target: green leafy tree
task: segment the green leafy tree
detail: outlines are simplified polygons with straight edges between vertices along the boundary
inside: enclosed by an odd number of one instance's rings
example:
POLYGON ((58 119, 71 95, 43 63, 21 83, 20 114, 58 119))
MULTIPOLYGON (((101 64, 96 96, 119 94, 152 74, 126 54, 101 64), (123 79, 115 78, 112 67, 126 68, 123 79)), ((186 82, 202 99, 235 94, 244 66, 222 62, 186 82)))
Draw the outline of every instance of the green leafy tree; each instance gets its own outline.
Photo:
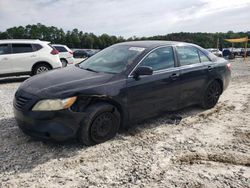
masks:
MULTIPOLYGON (((72 48, 91 48, 102 49, 119 42, 141 40, 161 40, 182 41, 187 42, 194 43, 201 46, 205 48, 217 48, 217 42, 219 39, 219 47, 229 47, 232 45, 229 43, 224 41, 224 39, 231 38, 237 38, 244 37, 248 36, 250 39, 250 31, 246 32, 237 32, 229 31, 225 33, 203 33, 199 32, 195 33, 184 32, 176 33, 172 33, 164 35, 158 35, 150 37, 138 37, 134 36, 127 39, 122 38, 124 37, 111 36, 107 34, 103 34, 99 36, 92 33, 84 33, 75 28, 71 31, 64 31, 63 29, 52 26, 46 26, 40 23, 35 24, 23 26, 13 27, 0 32, 0 39, 37 39, 49 41, 52 43, 66 44, 68 46, 72 48)), ((235 44, 235 47, 243 47, 243 44, 235 44)))

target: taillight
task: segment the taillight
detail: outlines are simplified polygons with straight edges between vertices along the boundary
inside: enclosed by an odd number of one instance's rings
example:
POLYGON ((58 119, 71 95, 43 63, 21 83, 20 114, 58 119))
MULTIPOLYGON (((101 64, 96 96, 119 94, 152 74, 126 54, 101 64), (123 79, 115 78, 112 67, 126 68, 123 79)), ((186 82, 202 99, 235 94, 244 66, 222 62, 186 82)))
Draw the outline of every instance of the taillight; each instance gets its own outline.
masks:
POLYGON ((50 52, 52 53, 50 54, 55 55, 59 54, 58 50, 54 49, 50 52))
POLYGON ((231 69, 231 63, 227 63, 227 67, 230 71, 231 69))
POLYGON ((73 55, 73 52, 71 51, 68 52, 72 55, 73 55))

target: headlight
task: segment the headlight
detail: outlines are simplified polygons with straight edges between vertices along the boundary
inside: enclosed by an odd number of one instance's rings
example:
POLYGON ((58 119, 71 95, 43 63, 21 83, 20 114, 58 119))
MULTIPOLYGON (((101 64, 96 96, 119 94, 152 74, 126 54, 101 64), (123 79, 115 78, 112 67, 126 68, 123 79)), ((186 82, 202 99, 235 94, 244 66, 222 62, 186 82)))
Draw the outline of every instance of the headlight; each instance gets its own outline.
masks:
POLYGON ((71 98, 61 99, 42 100, 36 103, 34 107, 33 106, 32 111, 54 111, 59 110, 66 109, 70 107, 76 101, 77 97, 69 97, 71 98))

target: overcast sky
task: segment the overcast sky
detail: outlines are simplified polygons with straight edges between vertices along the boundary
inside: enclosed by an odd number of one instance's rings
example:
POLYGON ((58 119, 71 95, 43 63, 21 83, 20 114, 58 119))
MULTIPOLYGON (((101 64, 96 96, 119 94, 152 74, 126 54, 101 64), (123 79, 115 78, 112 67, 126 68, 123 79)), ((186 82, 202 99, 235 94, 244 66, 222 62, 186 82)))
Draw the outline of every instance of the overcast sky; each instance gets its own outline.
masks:
POLYGON ((53 25, 62 28, 66 31, 76 28, 85 32, 92 32, 98 35, 104 33, 120 36, 128 37, 133 36, 149 36, 166 34, 174 32, 223 32, 231 30, 236 31, 250 31, 250 0, 0 0, 0 31, 4 31, 7 28, 14 26, 41 23, 49 26, 53 25))

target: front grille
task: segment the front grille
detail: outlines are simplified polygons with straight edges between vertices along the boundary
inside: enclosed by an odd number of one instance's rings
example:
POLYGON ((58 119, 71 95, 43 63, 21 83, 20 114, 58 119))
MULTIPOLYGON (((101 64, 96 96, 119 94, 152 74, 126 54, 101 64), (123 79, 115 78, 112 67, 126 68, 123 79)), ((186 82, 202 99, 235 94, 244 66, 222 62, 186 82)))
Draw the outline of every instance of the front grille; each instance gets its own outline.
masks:
POLYGON ((21 109, 23 109, 31 99, 28 98, 23 96, 16 96, 15 99, 14 106, 15 104, 16 108, 21 109))

